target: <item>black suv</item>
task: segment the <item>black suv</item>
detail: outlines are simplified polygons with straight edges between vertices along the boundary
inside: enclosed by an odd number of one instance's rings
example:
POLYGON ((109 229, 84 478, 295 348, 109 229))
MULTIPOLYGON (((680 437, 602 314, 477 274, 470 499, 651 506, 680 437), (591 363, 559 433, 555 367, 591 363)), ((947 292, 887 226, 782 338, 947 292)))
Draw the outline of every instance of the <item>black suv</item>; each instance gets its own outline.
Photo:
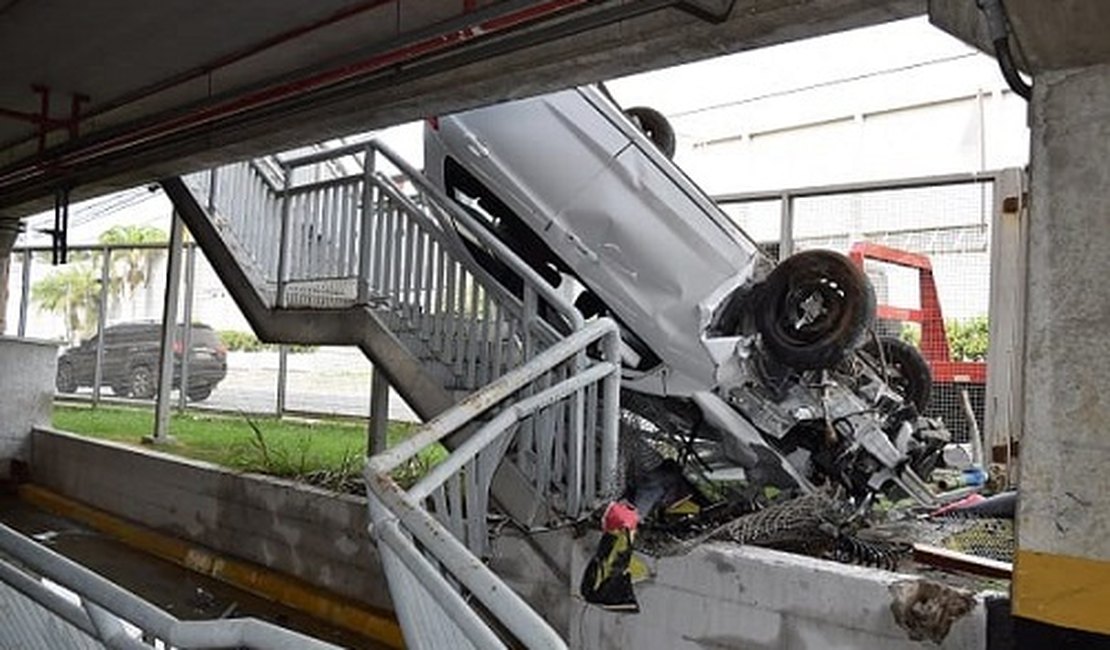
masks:
MULTIPOLYGON (((145 399, 153 397, 156 392, 161 333, 161 324, 157 322, 134 322, 110 326, 104 330, 104 349, 101 379, 103 385, 110 386, 116 395, 145 399)), ((191 346, 188 363, 188 386, 185 392, 190 400, 199 401, 206 399, 215 387, 227 375, 226 348, 212 328, 202 324, 194 324, 191 329, 191 346)), ((67 349, 58 359, 56 382, 57 391, 73 394, 80 386, 93 386, 96 361, 97 338, 94 336, 80 345, 67 349)), ((183 352, 184 325, 178 324, 173 345, 174 354, 173 387, 180 388, 181 364, 183 352)))

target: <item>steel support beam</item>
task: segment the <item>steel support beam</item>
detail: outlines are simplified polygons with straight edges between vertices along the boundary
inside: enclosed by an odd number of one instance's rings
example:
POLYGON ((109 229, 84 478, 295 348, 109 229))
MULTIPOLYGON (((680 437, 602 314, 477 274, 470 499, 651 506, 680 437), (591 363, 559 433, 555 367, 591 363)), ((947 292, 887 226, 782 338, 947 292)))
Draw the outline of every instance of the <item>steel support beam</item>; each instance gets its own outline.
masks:
POLYGON ((172 217, 168 252, 167 275, 161 334, 161 342, 159 371, 154 430, 151 441, 156 444, 163 444, 172 442, 169 430, 170 393, 172 389, 174 364, 173 342, 176 335, 176 316, 180 282, 183 229, 182 220, 176 209, 172 217))

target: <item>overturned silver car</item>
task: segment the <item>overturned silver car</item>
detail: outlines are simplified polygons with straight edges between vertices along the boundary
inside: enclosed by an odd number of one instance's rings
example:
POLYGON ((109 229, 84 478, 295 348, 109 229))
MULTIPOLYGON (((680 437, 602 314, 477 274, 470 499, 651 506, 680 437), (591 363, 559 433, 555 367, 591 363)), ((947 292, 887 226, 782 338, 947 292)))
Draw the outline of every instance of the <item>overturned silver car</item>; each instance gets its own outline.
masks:
MULTIPOLYGON (((625 390, 622 401, 637 435, 656 457, 674 458, 692 480, 762 489, 767 486, 808 494, 828 485, 863 507, 882 490, 929 506, 935 499, 925 481, 949 436, 941 424, 919 415, 912 392, 884 351, 890 349, 871 332, 876 297, 866 276, 844 256, 830 251, 803 251, 776 265, 660 150, 674 141, 661 117, 645 109, 621 110, 600 88, 584 87, 429 120, 425 132, 425 173, 569 298, 586 317, 612 316, 622 327, 625 390)), ((484 266, 509 289, 520 292, 521 280, 465 232, 460 232, 484 266)))

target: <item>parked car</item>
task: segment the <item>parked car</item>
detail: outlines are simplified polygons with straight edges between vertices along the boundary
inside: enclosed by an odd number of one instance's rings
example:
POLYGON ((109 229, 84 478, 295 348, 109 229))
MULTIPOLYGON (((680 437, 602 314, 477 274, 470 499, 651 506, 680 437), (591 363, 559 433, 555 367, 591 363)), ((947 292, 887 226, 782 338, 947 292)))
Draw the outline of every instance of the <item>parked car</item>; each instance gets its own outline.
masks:
MULTIPOLYGON (((110 326, 105 329, 101 376, 102 385, 110 386, 116 395, 144 399, 154 397, 157 388, 161 334, 161 324, 157 322, 130 322, 110 326)), ((225 378, 227 370, 226 349, 213 329, 205 324, 194 324, 191 328, 191 343, 188 360, 188 384, 186 391, 188 398, 195 401, 207 399, 217 384, 225 378)), ((97 335, 78 345, 65 350, 58 360, 56 388, 61 393, 73 393, 80 387, 93 385, 97 358, 97 335)), ((183 353, 184 326, 178 324, 173 343, 173 387, 180 388, 183 353)))
POLYGON ((935 499, 924 481, 948 438, 943 426, 920 416, 911 402, 886 383, 882 357, 857 352, 871 331, 876 299, 868 278, 847 257, 830 251, 804 251, 776 265, 663 153, 674 133, 655 119, 645 134, 640 110, 622 111, 601 89, 584 87, 427 120, 425 131, 425 174, 471 215, 470 224, 455 220, 460 235, 481 265, 518 295, 522 281, 467 229, 488 228, 551 284, 570 295, 585 317, 610 316, 620 324, 625 345, 622 402, 654 449, 684 460, 687 473, 706 478, 718 469, 745 475, 748 485, 788 487, 811 493, 823 484, 840 486, 862 504, 883 488, 930 503, 935 499))

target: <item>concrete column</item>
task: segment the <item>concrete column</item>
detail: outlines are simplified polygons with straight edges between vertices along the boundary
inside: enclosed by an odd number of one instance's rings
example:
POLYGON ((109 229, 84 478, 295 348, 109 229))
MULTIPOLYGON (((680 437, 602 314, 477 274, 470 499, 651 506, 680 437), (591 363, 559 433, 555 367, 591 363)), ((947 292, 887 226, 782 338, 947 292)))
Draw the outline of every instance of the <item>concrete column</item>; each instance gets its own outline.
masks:
POLYGON ((57 343, 0 336, 0 405, 0 482, 12 477, 11 462, 16 461, 28 462, 30 458, 30 435, 32 426, 50 426, 52 411, 57 355, 57 343))
POLYGON ((19 221, 0 218, 0 336, 6 332, 6 322, 7 306, 10 293, 9 287, 10 255, 21 226, 19 221))
POLYGON ((1110 65, 1039 73, 1032 105, 1031 199, 1023 364, 1024 429, 1020 452, 1020 502, 1018 516, 1018 548, 1014 586, 1014 614, 1035 624, 1110 635, 1110 407, 1110 287, 1110 79, 1110 65))

